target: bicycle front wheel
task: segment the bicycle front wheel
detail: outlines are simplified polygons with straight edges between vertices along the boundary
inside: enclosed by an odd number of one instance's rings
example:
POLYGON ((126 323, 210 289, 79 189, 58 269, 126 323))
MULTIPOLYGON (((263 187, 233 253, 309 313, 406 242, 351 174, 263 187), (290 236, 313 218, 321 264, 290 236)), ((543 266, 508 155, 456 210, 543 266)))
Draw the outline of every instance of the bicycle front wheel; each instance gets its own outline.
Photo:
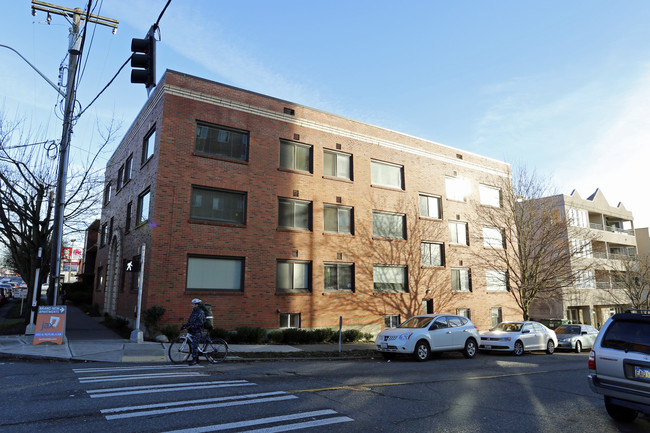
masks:
POLYGON ((169 358, 171 362, 175 364, 179 364, 187 361, 190 356, 191 352, 191 345, 188 339, 184 337, 177 337, 170 345, 168 351, 169 358))
POLYGON ((209 362, 214 364, 223 361, 227 356, 228 350, 228 346, 225 340, 219 338, 212 341, 206 341, 203 351, 206 358, 209 362))

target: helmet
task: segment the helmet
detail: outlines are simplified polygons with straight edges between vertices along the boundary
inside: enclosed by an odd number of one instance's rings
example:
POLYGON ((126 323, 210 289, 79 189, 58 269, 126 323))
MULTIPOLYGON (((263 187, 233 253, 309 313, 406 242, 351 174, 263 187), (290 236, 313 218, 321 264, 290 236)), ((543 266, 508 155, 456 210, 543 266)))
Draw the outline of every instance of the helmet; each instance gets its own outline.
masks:
POLYGON ((198 304, 203 302, 200 299, 196 298, 191 301, 194 304, 198 304))

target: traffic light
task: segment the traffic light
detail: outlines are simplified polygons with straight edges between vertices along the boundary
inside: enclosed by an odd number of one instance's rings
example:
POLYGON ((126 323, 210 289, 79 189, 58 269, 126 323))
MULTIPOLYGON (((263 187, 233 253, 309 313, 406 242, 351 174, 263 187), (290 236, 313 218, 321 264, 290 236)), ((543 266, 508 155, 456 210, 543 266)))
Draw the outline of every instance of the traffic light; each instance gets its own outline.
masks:
POLYGON ((155 39, 152 29, 144 39, 132 38, 131 49, 133 52, 131 59, 131 66, 134 68, 131 73, 131 83, 144 83, 147 89, 153 88, 156 84, 155 75, 155 39))

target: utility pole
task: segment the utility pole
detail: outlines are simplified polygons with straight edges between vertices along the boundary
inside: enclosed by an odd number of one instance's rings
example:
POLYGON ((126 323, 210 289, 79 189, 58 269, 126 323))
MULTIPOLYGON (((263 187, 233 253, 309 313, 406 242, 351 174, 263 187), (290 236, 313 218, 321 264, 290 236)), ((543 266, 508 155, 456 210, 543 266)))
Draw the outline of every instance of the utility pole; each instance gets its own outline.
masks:
POLYGON ((32 12, 35 16, 37 10, 48 13, 48 23, 51 19, 51 14, 61 15, 72 19, 69 38, 69 62, 65 101, 63 128, 62 137, 60 145, 54 218, 54 223, 52 233, 52 245, 50 262, 49 285, 47 296, 48 304, 55 305, 59 291, 59 284, 63 223, 66 197, 67 175, 69 156, 68 152, 73 128, 73 114, 75 98, 75 86, 78 58, 81 53, 82 38, 79 34, 81 20, 112 27, 114 34, 120 21, 92 14, 85 14, 80 8, 72 9, 43 2, 36 0, 32 0, 32 12))

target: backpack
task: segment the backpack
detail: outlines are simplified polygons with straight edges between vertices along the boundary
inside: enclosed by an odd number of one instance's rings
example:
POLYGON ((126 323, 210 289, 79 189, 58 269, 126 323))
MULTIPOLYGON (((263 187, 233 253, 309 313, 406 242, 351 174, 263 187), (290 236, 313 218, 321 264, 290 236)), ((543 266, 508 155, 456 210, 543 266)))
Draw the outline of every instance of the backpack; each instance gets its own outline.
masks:
POLYGON ((211 305, 204 302, 202 302, 198 304, 200 308, 204 311, 205 315, 205 319, 203 325, 204 329, 212 329, 213 327, 213 318, 212 307, 211 305))

